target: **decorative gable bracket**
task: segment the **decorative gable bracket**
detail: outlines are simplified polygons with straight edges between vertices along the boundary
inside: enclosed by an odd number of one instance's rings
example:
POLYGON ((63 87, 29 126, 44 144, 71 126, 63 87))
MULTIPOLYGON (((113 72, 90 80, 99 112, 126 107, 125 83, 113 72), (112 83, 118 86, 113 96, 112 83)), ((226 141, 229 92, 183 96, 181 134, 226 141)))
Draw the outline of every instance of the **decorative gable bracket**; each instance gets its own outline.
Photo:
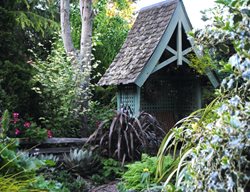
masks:
MULTIPOLYGON (((193 50, 198 57, 200 57, 196 49, 192 40, 188 40, 190 44, 190 46, 183 50, 183 29, 186 35, 191 29, 192 31, 192 27, 188 17, 182 1, 180 1, 172 17, 170 22, 167 27, 159 43, 155 49, 154 52, 146 64, 137 78, 135 82, 137 86, 141 87, 145 82, 151 74, 155 72, 172 63, 177 60, 177 65, 182 65, 184 61, 185 63, 189 64, 191 62, 185 56, 193 50), (168 50, 173 56, 169 57, 165 60, 159 63, 159 61, 164 51, 168 50), (171 47, 169 44, 172 38, 175 38, 176 46, 175 48, 171 47), (173 33, 177 30, 177 34, 173 33)), ((219 84, 219 82, 215 75, 209 69, 207 75, 214 87, 217 87, 219 84)))

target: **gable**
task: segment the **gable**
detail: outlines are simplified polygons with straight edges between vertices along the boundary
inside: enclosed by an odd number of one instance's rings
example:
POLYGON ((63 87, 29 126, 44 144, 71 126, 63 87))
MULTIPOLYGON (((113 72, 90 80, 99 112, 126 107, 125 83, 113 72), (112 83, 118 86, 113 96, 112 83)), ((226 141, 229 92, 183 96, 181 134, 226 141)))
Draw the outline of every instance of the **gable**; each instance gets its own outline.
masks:
MULTIPOLYGON (((192 51, 194 51, 197 56, 199 56, 194 46, 193 42, 187 39, 187 33, 191 31, 192 27, 183 4, 181 0, 173 0, 171 1, 165 1, 148 8, 141 10, 125 42, 120 51, 112 63, 98 83, 100 85, 114 85, 134 83, 138 86, 141 87, 152 73, 153 73, 174 62, 178 65, 186 64, 190 63, 186 56, 186 55, 192 51)), ((218 81, 212 72, 208 70, 208 77, 215 88, 219 85, 218 81)))

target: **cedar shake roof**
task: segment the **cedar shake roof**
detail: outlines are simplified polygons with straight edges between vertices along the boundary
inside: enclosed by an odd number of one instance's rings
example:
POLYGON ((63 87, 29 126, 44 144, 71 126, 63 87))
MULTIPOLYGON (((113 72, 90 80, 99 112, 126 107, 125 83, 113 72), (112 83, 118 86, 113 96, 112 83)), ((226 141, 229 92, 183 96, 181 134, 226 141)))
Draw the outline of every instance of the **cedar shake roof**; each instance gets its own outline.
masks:
POLYGON ((105 85, 114 85, 134 83, 140 73, 150 58, 161 39, 170 21, 179 1, 180 0, 166 0, 166 1, 158 3, 154 5, 141 9, 132 28, 129 33, 125 42, 117 55, 114 60, 109 67, 106 72, 100 80, 98 84, 102 86, 105 85))

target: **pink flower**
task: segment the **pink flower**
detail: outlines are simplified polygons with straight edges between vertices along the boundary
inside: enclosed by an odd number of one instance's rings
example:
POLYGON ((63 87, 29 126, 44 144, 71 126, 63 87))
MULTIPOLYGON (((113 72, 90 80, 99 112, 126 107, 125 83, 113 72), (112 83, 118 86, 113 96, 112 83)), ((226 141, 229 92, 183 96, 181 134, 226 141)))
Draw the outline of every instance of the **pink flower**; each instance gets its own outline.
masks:
POLYGON ((19 113, 15 112, 13 114, 13 118, 16 119, 18 119, 19 115, 19 113))
POLYGON ((48 138, 52 138, 53 136, 53 134, 51 130, 47 130, 47 134, 48 138))
POLYGON ((14 112, 13 115, 13 119, 14 117, 13 123, 16 124, 16 123, 19 119, 18 120, 19 114, 19 113, 14 112))
POLYGON ((17 127, 15 130, 15 135, 19 135, 21 132, 17 127))
POLYGON ((24 127, 29 128, 31 124, 30 122, 25 122, 24 125, 24 127))

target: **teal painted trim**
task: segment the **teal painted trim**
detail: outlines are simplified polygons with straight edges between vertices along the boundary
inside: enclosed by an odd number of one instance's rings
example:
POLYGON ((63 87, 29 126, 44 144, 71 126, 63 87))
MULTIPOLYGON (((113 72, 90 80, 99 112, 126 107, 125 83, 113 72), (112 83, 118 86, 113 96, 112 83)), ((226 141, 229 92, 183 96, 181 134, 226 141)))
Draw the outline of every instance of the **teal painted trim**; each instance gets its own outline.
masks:
POLYGON ((219 82, 213 73, 209 68, 206 72, 206 74, 208 77, 212 85, 216 88, 219 86, 219 82))
POLYGON ((143 87, 142 86, 153 71, 159 60, 169 41, 177 25, 179 19, 179 15, 181 11, 181 6, 179 2, 168 25, 159 43, 154 51, 154 52, 145 66, 135 81, 135 82, 139 87, 143 87))
POLYGON ((141 93, 141 89, 138 85, 136 88, 135 101, 135 115, 134 113, 135 117, 138 117, 140 113, 140 107, 141 93))
POLYGON ((185 17, 187 21, 186 22, 189 27, 190 25, 190 30, 192 30, 192 28, 193 28, 189 18, 186 10, 182 0, 180 0, 181 7, 182 9, 183 14, 184 12, 184 17, 185 17))
POLYGON ((184 56, 189 53, 193 50, 192 47, 190 47, 188 48, 183 51, 182 52, 183 57, 184 56))
POLYGON ((121 91, 118 89, 116 94, 117 98, 117 111, 120 111, 121 107, 121 91))
MULTIPOLYGON (((187 15, 187 13, 183 4, 181 0, 182 11, 180 11, 180 16, 179 14, 180 19, 182 22, 183 27, 186 33, 190 32, 192 30, 192 26, 189 19, 187 15)), ((219 86, 219 82, 215 75, 212 73, 210 69, 208 69, 206 74, 208 77, 210 81, 215 88, 219 86)), ((191 45, 197 57, 201 57, 201 55, 198 50, 194 45, 194 43, 193 39, 189 39, 191 45)))
POLYGON ((190 64, 190 62, 187 58, 183 57, 182 56, 182 60, 188 64, 190 64))
POLYGON ((172 53, 172 54, 177 55, 177 51, 172 48, 171 47, 167 45, 166 50, 167 50, 172 53))
POLYGON ((168 65, 176 60, 177 60, 177 56, 175 56, 177 55, 173 56, 165 61, 157 65, 156 66, 153 71, 152 73, 153 73, 159 70, 168 65))
POLYGON ((178 22, 177 38, 177 65, 182 65, 182 25, 180 19, 178 22))

